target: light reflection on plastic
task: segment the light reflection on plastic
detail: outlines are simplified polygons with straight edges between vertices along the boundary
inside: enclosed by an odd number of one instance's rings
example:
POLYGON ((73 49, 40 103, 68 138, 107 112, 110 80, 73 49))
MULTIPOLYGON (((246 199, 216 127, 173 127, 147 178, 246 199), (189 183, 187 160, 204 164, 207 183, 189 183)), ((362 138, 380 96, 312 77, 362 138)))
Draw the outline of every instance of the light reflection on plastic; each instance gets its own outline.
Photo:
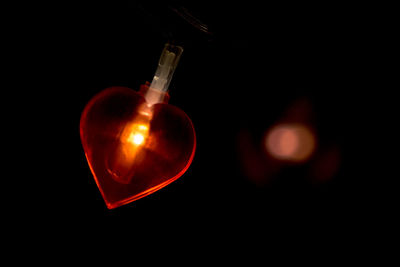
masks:
POLYGON ((299 124, 279 124, 271 129, 266 136, 265 142, 266 148, 269 154, 273 157, 280 160, 295 162, 303 162, 309 159, 313 152, 315 148, 316 143, 315 138, 310 129, 303 125, 299 124))

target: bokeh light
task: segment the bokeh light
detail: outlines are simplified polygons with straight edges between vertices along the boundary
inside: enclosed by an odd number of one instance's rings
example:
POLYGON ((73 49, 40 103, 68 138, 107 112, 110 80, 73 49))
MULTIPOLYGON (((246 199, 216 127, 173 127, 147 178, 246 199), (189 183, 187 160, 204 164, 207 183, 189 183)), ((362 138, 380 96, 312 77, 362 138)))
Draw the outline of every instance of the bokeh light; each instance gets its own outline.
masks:
POLYGON ((265 143, 267 151, 271 156, 277 159, 286 161, 295 162, 303 162, 309 159, 315 149, 316 143, 315 137, 311 130, 304 125, 300 124, 278 124, 271 129, 267 134, 265 139, 265 143))

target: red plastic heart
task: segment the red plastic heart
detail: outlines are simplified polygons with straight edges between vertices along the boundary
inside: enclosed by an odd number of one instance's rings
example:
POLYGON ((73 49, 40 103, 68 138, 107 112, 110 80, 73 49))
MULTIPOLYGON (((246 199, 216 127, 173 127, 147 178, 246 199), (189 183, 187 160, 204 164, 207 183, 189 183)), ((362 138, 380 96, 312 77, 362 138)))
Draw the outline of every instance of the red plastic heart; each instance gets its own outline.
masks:
POLYGON ((150 89, 146 86, 142 86, 140 93, 125 87, 113 87, 106 89, 92 98, 83 111, 80 123, 80 136, 87 160, 99 189, 108 208, 112 209, 148 195, 162 188, 179 178, 188 168, 193 160, 196 144, 196 139, 193 124, 187 115, 180 109, 165 102, 153 105, 150 111, 152 115, 150 119, 143 115, 143 107, 147 106, 143 96, 145 91, 150 89))

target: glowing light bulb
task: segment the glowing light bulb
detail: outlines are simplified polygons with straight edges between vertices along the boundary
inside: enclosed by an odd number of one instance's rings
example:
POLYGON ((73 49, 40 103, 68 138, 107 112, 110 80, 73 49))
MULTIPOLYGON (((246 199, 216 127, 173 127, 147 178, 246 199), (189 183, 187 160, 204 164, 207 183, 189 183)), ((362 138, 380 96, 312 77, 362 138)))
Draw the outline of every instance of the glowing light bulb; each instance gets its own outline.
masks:
POLYGON ((126 204, 150 194, 164 187, 182 176, 189 167, 193 159, 196 146, 196 138, 193 125, 189 117, 179 108, 169 104, 168 86, 183 49, 178 46, 167 44, 162 53, 153 81, 141 86, 139 92, 125 87, 111 87, 94 96, 86 106, 81 116, 80 129, 81 140, 87 160, 97 185, 108 208, 114 208, 126 204))
POLYGON ((133 128, 130 133, 127 139, 128 142, 134 145, 142 145, 147 137, 149 128, 145 125, 139 124, 140 125, 135 125, 131 128, 133 128))
POLYGON ((132 133, 128 141, 132 143, 133 144, 137 145, 141 145, 143 143, 144 139, 143 135, 139 133, 133 134, 135 133, 132 133))

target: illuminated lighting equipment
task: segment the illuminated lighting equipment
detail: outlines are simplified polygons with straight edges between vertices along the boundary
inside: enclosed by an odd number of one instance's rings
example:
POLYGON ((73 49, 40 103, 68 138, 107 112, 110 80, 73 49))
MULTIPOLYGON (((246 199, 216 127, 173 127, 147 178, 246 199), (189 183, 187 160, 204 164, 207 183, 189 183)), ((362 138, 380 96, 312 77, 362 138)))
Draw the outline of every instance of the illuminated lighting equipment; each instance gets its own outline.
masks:
POLYGON ((157 69, 152 82, 142 85, 139 92, 123 87, 111 87, 101 92, 92 98, 85 108, 81 116, 80 129, 81 140, 89 166, 99 189, 108 208, 114 208, 126 204, 150 194, 162 188, 179 178, 189 167, 193 159, 196 146, 196 140, 194 128, 190 119, 183 111, 176 107, 168 104, 169 96, 167 91, 175 69, 183 49, 178 46, 167 44, 162 52, 157 69))

